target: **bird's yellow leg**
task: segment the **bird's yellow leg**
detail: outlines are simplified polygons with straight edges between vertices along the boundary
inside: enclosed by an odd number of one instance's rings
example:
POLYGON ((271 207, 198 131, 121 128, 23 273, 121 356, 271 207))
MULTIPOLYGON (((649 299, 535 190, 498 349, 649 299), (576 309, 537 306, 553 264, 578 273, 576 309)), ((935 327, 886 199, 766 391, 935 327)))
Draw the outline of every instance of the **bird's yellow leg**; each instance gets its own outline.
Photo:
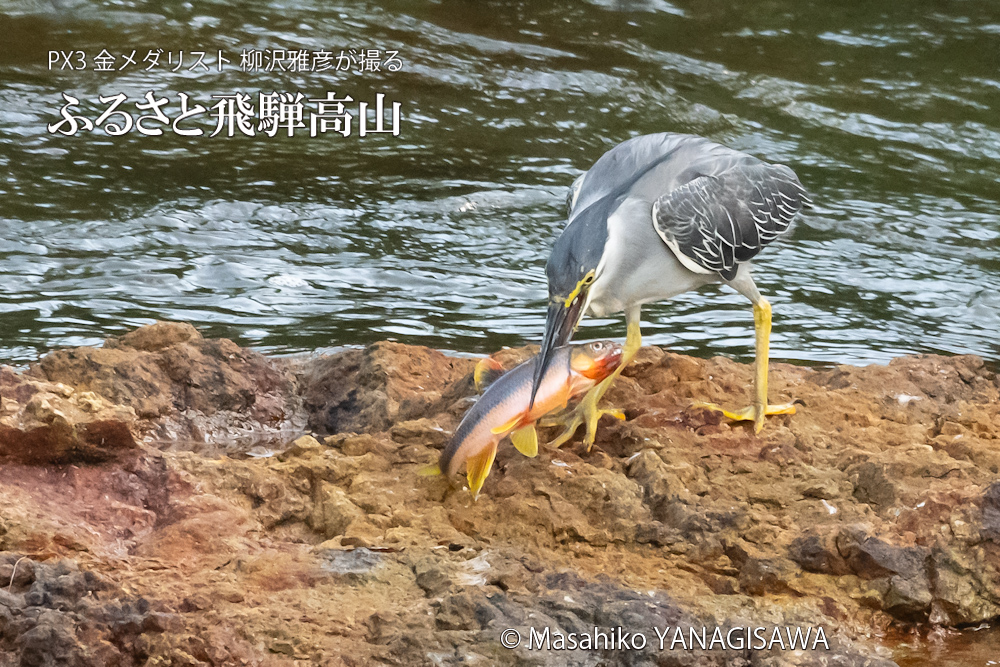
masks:
POLYGON ((595 439, 598 421, 602 415, 608 414, 624 421, 626 415, 619 409, 601 409, 597 407, 600 400, 625 367, 634 357, 641 346, 641 336, 639 320, 637 316, 634 321, 630 321, 627 326, 627 338, 622 350, 621 363, 609 376, 587 393, 580 403, 565 419, 555 422, 566 425, 563 432, 548 444, 558 448, 572 437, 581 424, 586 424, 587 430, 584 440, 588 450, 592 447, 595 439))
POLYGON ((771 307, 768 301, 762 297, 754 304, 755 335, 756 339, 755 352, 755 397, 754 404, 738 411, 730 411, 711 403, 697 402, 692 407, 706 408, 721 412, 729 419, 735 421, 753 421, 755 433, 759 433, 763 427, 766 416, 781 414, 795 414, 795 403, 768 405, 768 372, 769 340, 771 329, 771 307))

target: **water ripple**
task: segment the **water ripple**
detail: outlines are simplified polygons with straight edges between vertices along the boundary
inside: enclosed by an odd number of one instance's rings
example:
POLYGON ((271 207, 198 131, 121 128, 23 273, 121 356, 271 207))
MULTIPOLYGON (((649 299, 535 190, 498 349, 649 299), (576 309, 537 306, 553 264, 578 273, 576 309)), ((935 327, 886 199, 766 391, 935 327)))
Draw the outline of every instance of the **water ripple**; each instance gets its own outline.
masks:
MULTIPOLYGON (((275 352, 293 352, 393 338, 467 353, 537 340, 543 330, 547 249, 562 227, 565 187, 604 151, 632 135, 666 130, 697 133, 795 168, 817 202, 784 241, 759 256, 757 280, 775 306, 774 357, 806 363, 879 362, 911 352, 975 353, 999 361, 1000 225, 995 209, 1000 167, 1000 83, 987 57, 1000 47, 996 21, 973 6, 942 7, 920 20, 886 2, 857 11, 819 4, 806 15, 790 0, 763 16, 749 16, 733 3, 598 0, 577 6, 547 1, 480 5, 446 0, 387 8, 370 3, 267 3, 248 6, 201 0, 181 5, 141 0, 133 3, 14 0, 0 9, 0 22, 13 38, 0 48, 0 297, 0 362, 25 363, 52 347, 99 343, 106 336, 157 319, 189 320, 207 332, 275 352), (119 89, 137 98, 149 90, 174 98, 181 91, 204 100, 231 90, 337 90, 363 98, 382 90, 405 104, 403 136, 340 140, 107 137, 101 133, 69 138, 47 133, 65 91, 87 101, 119 89), (48 44, 94 52, 158 44, 165 49, 398 48, 406 66, 399 73, 203 73, 133 70, 114 73, 46 71, 48 44)), ((752 316, 745 300, 726 289, 710 288, 644 309, 645 340, 684 351, 752 358, 752 316)), ((621 319, 586 322, 580 337, 623 336, 621 319)))

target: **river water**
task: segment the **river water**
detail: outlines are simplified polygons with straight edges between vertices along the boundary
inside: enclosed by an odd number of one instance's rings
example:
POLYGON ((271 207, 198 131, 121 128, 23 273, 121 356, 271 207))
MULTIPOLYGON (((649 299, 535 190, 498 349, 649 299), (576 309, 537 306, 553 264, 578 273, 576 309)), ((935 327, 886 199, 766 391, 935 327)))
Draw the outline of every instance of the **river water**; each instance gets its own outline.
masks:
MULTIPOLYGON (((700 0, 485 1, 311 2, 0 0, 0 363, 24 365, 53 347, 90 344, 156 318, 190 321, 207 333, 272 352, 291 353, 391 338, 466 353, 538 341, 543 327, 546 253, 562 226, 566 186, 612 145, 637 134, 665 131, 696 133, 795 169, 816 203, 791 232, 759 257, 756 280, 775 306, 772 357, 802 363, 881 363, 908 352, 973 353, 1000 361, 1000 222, 996 210, 1000 162, 1000 9, 988 0, 841 3, 800 0, 700 0), (236 93, 301 93, 308 99, 351 96, 355 115, 349 136, 298 129, 215 136, 214 105, 236 93), (150 90, 171 122, 180 115, 181 94, 209 111, 177 125, 202 136, 106 132, 154 111, 134 107, 150 90), (302 72, 283 59, 270 71, 244 71, 240 56, 279 50, 330 53, 332 69, 302 72), (374 106, 379 93, 400 104, 399 133, 359 134, 358 101, 374 106), (116 114, 93 132, 58 124, 66 94, 80 101, 69 113, 94 122, 120 93, 131 120, 116 114), (113 70, 96 70, 105 49, 113 70)), ((697 354, 752 359, 752 317, 747 302, 727 289, 709 288, 646 309, 646 341, 697 354)), ((622 322, 594 321, 579 337, 623 336, 622 322)), ((961 665, 983 665, 996 656, 973 638, 961 665)), ((920 664, 927 647, 902 647, 898 657, 909 665, 920 664)))
MULTIPOLYGON (((565 188, 609 147, 633 135, 667 130, 700 134, 795 169, 817 203, 792 232, 759 256, 756 280, 774 304, 773 358, 808 363, 872 363, 913 352, 972 353, 1000 360, 1000 219, 996 214, 1000 160, 1000 10, 991 2, 767 2, 638 0, 486 2, 341 3, 0 0, 0 363, 25 364, 53 347, 99 343, 104 337, 156 319, 189 320, 207 333, 273 352, 296 352, 393 338, 461 352, 482 352, 541 339, 545 296, 544 265, 550 245, 563 225, 565 188), (374 105, 379 92, 401 105, 400 134, 358 134, 357 109, 351 135, 295 133, 215 136, 214 96, 289 92, 320 99, 330 92, 374 105), (178 126, 204 129, 201 137, 105 132, 49 133, 67 94, 81 101, 74 114, 94 121, 120 92, 130 116, 153 115, 134 108, 148 91, 170 103, 161 110, 172 120, 180 114, 180 93, 209 111, 178 126), (383 71, 281 71, 241 71, 241 53, 273 50, 341 53, 379 51, 383 71), (49 50, 83 52, 86 69, 69 69, 61 56, 49 70, 49 50), (94 69, 103 49, 113 57, 114 72, 94 69), (217 72, 217 51, 232 62, 217 72), (144 58, 162 49, 156 67, 144 58)), ((700 354, 752 359, 752 316, 748 303, 727 289, 707 288, 646 310, 646 341, 700 354)), ((581 331, 580 338, 623 336, 622 320, 602 320, 581 331)))

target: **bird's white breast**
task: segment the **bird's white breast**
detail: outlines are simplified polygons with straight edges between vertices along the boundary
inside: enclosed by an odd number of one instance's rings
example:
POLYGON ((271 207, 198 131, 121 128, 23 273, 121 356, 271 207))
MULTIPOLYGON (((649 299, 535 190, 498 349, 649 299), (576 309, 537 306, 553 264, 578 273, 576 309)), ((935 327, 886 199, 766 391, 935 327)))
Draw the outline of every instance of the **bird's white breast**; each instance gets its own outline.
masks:
POLYGON ((628 307, 666 299, 711 283, 721 282, 720 276, 694 273, 683 266, 654 230, 651 212, 652 202, 628 197, 608 218, 608 236, 603 256, 596 272, 597 276, 589 295, 589 312, 599 318, 622 311, 628 307))

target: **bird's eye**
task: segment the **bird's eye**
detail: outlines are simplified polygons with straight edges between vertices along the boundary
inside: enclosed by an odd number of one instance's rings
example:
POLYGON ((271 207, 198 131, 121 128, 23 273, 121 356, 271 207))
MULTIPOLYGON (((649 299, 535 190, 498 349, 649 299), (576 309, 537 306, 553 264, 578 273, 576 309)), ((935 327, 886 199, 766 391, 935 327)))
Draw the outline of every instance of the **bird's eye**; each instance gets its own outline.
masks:
POLYGON ((585 285, 588 285, 594 282, 595 276, 594 272, 589 272, 583 279, 581 282, 585 285))

